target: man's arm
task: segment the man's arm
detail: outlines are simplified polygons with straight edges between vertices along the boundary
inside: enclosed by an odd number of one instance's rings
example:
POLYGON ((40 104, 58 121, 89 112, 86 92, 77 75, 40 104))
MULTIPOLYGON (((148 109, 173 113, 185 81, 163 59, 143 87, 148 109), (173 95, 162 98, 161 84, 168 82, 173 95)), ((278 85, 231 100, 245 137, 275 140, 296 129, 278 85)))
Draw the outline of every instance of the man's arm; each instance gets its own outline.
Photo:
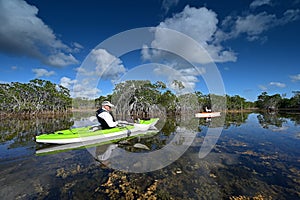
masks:
POLYGON ((104 119, 108 125, 108 126, 112 128, 113 127, 117 126, 118 122, 114 122, 112 116, 107 112, 103 112, 98 115, 98 116, 104 119))

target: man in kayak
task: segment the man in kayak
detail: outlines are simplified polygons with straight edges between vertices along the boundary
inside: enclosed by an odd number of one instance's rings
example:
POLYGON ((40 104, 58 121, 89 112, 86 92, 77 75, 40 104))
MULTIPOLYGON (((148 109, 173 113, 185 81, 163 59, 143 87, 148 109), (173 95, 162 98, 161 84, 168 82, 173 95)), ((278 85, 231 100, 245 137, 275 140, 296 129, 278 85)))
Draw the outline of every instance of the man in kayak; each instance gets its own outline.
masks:
POLYGON ((115 106, 108 101, 103 101, 102 103, 102 107, 96 111, 96 116, 100 124, 102 129, 108 129, 116 127, 118 124, 118 122, 116 122, 111 111, 111 109, 115 106))

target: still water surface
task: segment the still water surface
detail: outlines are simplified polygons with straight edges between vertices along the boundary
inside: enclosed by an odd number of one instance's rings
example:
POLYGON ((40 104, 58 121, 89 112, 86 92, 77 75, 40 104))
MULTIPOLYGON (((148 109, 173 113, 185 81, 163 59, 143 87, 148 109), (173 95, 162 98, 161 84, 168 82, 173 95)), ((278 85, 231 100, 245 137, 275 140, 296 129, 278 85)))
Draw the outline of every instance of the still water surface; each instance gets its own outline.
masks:
MULTIPOLYGON (((50 146, 35 143, 35 135, 85 124, 88 115, 74 113, 73 115, 57 118, 13 119, 1 119, 0 126, 0 187, 0 195, 2 199, 140 199, 243 199, 251 198, 258 199, 300 199, 300 116, 295 114, 277 114, 243 113, 227 114, 221 135, 211 152, 204 158, 199 159, 199 151, 204 140, 208 128, 218 119, 207 120, 187 117, 179 119, 166 119, 158 125, 160 130, 157 134, 146 137, 129 139, 118 146, 125 151, 132 152, 143 152, 159 150, 168 144, 176 136, 178 128, 190 128, 195 135, 192 141, 183 155, 167 166, 151 172, 141 173, 129 173, 113 169, 106 163, 99 163, 85 148, 81 149, 43 155, 36 155, 36 151, 50 146), (132 146, 137 143, 146 145, 151 150, 137 149, 132 146)), ((106 144, 99 147, 103 149, 108 148, 111 144, 106 144)), ((149 159, 150 163, 156 162, 149 159)))

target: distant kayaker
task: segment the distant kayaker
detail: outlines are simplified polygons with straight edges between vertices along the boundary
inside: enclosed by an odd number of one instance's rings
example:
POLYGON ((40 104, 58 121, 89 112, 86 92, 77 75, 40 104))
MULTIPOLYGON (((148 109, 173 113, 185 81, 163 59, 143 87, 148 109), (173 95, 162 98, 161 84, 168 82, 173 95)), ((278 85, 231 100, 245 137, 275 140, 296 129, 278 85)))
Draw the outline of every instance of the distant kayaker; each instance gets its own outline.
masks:
POLYGON ((108 101, 103 101, 102 103, 102 107, 96 111, 96 116, 100 124, 102 129, 108 129, 116 127, 119 124, 115 120, 111 110, 114 106, 113 104, 112 104, 108 101))

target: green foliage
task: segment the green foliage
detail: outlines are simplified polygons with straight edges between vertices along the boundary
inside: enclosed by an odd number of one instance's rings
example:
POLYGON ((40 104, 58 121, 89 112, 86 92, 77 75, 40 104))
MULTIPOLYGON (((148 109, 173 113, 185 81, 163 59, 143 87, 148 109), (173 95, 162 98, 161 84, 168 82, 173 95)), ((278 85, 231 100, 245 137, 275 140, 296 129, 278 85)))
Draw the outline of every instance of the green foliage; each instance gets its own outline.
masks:
POLYGON ((118 109, 116 114, 121 116, 122 118, 126 118, 126 116, 143 117, 148 117, 153 110, 156 110, 152 107, 158 104, 158 100, 161 94, 160 91, 166 87, 162 82, 158 82, 154 84, 147 80, 131 80, 123 82, 116 85, 111 99, 112 103, 116 105, 118 109))
POLYGON ((290 100, 289 104, 290 104, 291 107, 296 108, 300 108, 300 91, 293 91, 294 95, 290 100))
MULTIPOLYGON (((253 102, 246 101, 246 99, 238 95, 230 96, 228 95, 224 96, 213 94, 209 94, 205 95, 199 91, 192 93, 177 95, 167 88, 166 84, 160 81, 153 83, 147 80, 129 80, 115 85, 115 87, 112 95, 108 96, 101 96, 95 100, 96 105, 101 105, 101 102, 105 100, 109 100, 117 106, 117 114, 123 116, 135 115, 135 114, 139 115, 139 111, 143 115, 151 113, 162 112, 169 114, 192 113, 203 111, 205 107, 212 109, 214 111, 235 110, 241 110, 249 108, 254 108, 256 104, 253 102)), ((171 84, 179 90, 184 88, 182 82, 176 80, 171 84)), ((279 105, 278 96, 275 94, 271 102, 272 105, 279 105)), ((266 94, 262 94, 259 98, 263 100, 266 98, 266 94)))
MULTIPOLYGON (((116 114, 124 118, 127 116, 133 116, 146 117, 152 115, 167 114, 194 113, 200 111, 202 106, 212 107, 210 106, 214 104, 214 109, 219 110, 224 110, 226 100, 223 96, 213 95, 204 95, 200 92, 191 93, 187 93, 178 95, 174 94, 171 90, 167 89, 166 84, 160 81, 152 83, 148 80, 129 80, 116 85, 111 98, 112 103, 116 105, 116 114)), ((183 83, 177 80, 172 82, 172 87, 179 91, 185 88, 184 87, 183 83)), ((96 104, 101 104, 101 102, 109 98, 102 96, 96 99, 96 104)))
POLYGON ((205 108, 203 107, 208 107, 210 108, 211 106, 210 97, 209 95, 205 95, 200 92, 201 91, 196 91, 195 94, 197 96, 198 102, 200 107, 205 108))
POLYGON ((194 93, 187 93, 185 94, 179 95, 177 98, 178 104, 177 108, 181 110, 179 111, 182 113, 190 113, 194 114, 194 112, 199 110, 200 109, 199 104, 199 100, 196 94, 194 93))
MULTIPOLYGON (((207 107, 215 111, 230 110, 239 110, 256 107, 262 109, 300 109, 300 91, 293 91, 294 96, 289 99, 283 95, 275 94, 269 96, 267 92, 263 92, 257 97, 257 101, 253 102, 248 101, 238 95, 231 96, 227 95, 225 97, 213 94, 204 95, 199 90, 192 94, 187 94, 175 95, 171 90, 167 89, 166 84, 161 81, 153 83, 147 80, 131 80, 116 84, 112 95, 102 96, 94 100, 82 98, 71 98, 69 90, 63 86, 54 84, 49 81, 39 79, 35 79, 27 83, 22 83, 16 82, 0 84, 0 112, 31 113, 50 111, 53 112, 63 112, 71 108, 91 108, 100 107, 103 100, 108 100, 117 105, 118 114, 127 115, 131 112, 136 112, 130 114, 147 113, 151 113, 161 112, 169 114, 178 114, 182 112, 191 112, 200 111, 207 107)), ((178 90, 185 89, 182 82, 175 80, 171 85, 178 90)))
POLYGON ((230 110, 239 110, 251 108, 255 107, 254 103, 248 101, 247 102, 245 98, 238 96, 240 95, 230 96, 226 95, 227 109, 230 110))
POLYGON ((293 91, 294 95, 293 97, 289 99, 284 97, 285 95, 276 94, 272 95, 268 95, 267 92, 262 92, 262 94, 258 96, 258 98, 256 102, 255 103, 256 106, 261 109, 270 109, 274 110, 281 109, 292 109, 290 108, 299 109, 300 107, 300 91, 293 91))
POLYGON ((49 111, 56 112, 56 111, 63 112, 70 108, 72 101, 70 97, 69 90, 63 86, 54 84, 49 81, 37 79, 33 79, 28 83, 13 82, 9 84, 0 84, 0 111, 3 112, 28 113, 32 113, 49 111))
POLYGON ((168 90, 158 96, 158 103, 167 109, 169 113, 170 112, 174 113, 176 112, 177 104, 178 101, 176 95, 175 95, 169 90, 168 90))

